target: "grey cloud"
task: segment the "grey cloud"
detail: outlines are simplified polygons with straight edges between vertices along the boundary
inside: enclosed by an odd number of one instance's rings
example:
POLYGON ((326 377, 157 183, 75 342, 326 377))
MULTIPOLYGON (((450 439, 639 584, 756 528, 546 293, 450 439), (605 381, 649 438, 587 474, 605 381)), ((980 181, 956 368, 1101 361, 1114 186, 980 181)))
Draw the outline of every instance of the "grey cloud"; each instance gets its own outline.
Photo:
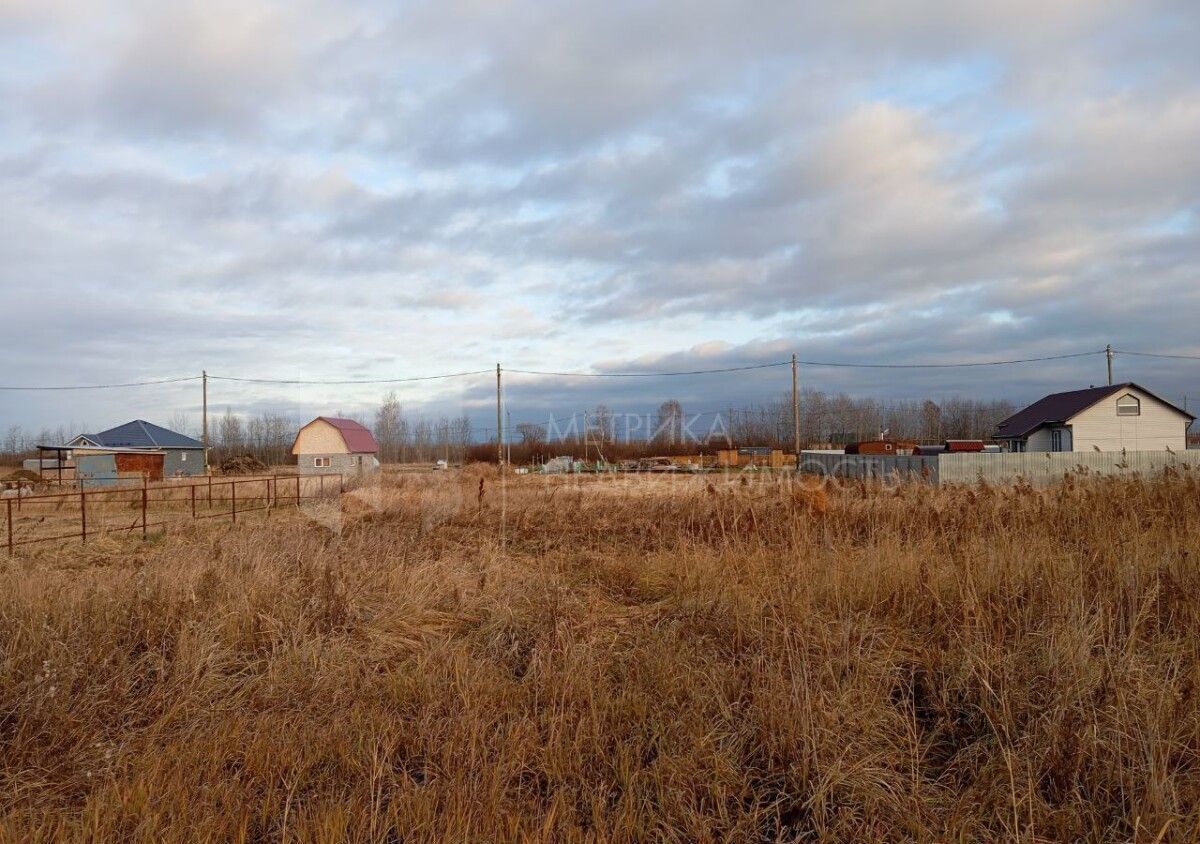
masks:
MULTIPOLYGON (((0 117, 0 291, 7 311, 26 312, 53 300, 56 316, 0 338, 20 380, 68 381, 128 370, 158 374, 209 368, 280 375, 465 370, 498 359, 566 359, 571 367, 651 348, 662 362, 745 360, 791 348, 833 358, 917 360, 940 356, 1022 356, 1115 342, 1146 348, 1191 348, 1199 261, 1200 12, 1189 2, 806 4, 775 2, 542 3, 469 0, 405 5, 260 2, 229 4, 5 4, 0 47, 0 93, 11 106, 0 117), (711 354, 702 341, 738 339, 711 354)), ((902 390, 957 389, 1012 397, 1082 373, 1067 365, 982 380, 915 374, 902 390)), ((901 390, 870 372, 825 373, 837 389, 901 390)), ((547 381, 523 394, 549 407, 556 393, 583 401, 585 385, 547 381)), ((746 395, 767 387, 757 376, 713 382, 716 393, 746 395)), ((611 386, 614 398, 646 401, 669 385, 611 386)), ((237 393, 246 407, 308 400, 284 393, 237 393)), ((1185 389, 1186 369, 1145 364, 1155 378, 1185 389)), ((0 396, 0 417, 32 413, 0 396)))

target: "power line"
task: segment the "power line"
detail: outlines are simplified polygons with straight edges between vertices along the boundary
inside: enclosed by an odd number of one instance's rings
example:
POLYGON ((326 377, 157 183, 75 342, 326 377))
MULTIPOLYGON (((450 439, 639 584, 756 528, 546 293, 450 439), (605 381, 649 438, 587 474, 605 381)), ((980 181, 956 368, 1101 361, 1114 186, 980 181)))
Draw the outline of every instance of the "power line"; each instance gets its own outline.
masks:
MULTIPOLYGON (((899 364, 797 360, 799 365, 820 367, 878 369, 935 369, 998 366, 1089 357, 1104 354, 1105 349, 1085 352, 1003 360, 944 363, 917 363, 899 364)), ((791 360, 754 365, 684 371, 637 372, 578 372, 507 369, 508 373, 564 377, 624 378, 629 377, 663 377, 725 373, 790 366, 791 360)))
MULTIPOLYGON (((811 360, 797 360, 798 364, 811 367, 899 370, 942 369, 988 367, 1084 358, 1105 354, 1106 349, 1083 352, 1001 360, 937 363, 881 363, 811 360)), ((742 372, 790 366, 791 360, 749 365, 687 370, 635 372, 595 372, 506 369, 507 373, 539 376, 591 378, 660 378, 742 372)), ((410 383, 490 374, 492 369, 477 370, 397 378, 312 380, 306 379, 280 379, 210 375, 209 379, 240 383, 305 386, 370 385, 410 383)), ((0 385, 1 391, 65 391, 126 388, 198 381, 202 376, 181 377, 143 381, 86 385, 22 386, 0 385)), ((1188 360, 1200 360, 1200 355, 1169 354, 1114 350, 1116 354, 1153 358, 1188 360)))
POLYGON ((490 369, 410 377, 383 379, 351 380, 307 380, 248 378, 228 376, 208 375, 209 379, 246 383, 289 385, 365 385, 415 382, 471 376, 490 373, 490 369))
POLYGON ((186 382, 200 380, 202 376, 190 376, 174 378, 135 382, 85 385, 49 386, 44 385, 34 386, 0 386, 0 390, 9 391, 65 391, 124 388, 186 382))
POLYGON ((666 377, 734 372, 763 369, 784 366, 790 366, 790 361, 784 362, 721 368, 685 371, 657 372, 568 372, 513 369, 505 369, 504 372, 510 373, 545 376, 568 377, 622 377, 666 377))
POLYGON ((1082 358, 1106 354, 1104 349, 1094 351, 1017 359, 971 362, 892 364, 840 362, 796 360, 799 365, 820 367, 883 369, 936 369, 982 367, 1009 365, 1028 363, 1082 358))
POLYGON ((1200 360, 1200 355, 1172 354, 1139 352, 1135 351, 1119 350, 1113 349, 1114 354, 1126 355, 1130 356, 1165 359, 1194 360, 1200 360))

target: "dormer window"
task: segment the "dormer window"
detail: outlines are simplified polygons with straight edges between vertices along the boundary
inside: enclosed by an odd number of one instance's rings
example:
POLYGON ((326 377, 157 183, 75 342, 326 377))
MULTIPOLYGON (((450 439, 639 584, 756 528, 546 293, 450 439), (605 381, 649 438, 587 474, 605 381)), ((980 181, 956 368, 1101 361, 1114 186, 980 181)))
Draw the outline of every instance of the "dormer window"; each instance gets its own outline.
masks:
POLYGON ((1117 400, 1117 416, 1140 416, 1140 400, 1132 394, 1126 394, 1117 400))

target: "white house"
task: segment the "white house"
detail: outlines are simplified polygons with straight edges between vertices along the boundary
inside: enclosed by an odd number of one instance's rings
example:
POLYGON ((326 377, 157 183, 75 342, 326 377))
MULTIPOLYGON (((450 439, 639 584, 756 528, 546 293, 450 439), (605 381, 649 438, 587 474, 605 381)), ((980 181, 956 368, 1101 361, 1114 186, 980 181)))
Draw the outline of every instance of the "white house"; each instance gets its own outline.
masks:
POLYGON ((1169 449, 1180 452, 1185 451, 1187 430, 1196 417, 1132 382, 1053 394, 1045 397, 1000 423, 994 436, 1009 452, 1127 451, 1162 451, 1169 449))
POLYGON ((292 454, 297 457, 297 464, 300 474, 341 474, 347 476, 360 476, 374 472, 379 466, 377 455, 379 447, 371 432, 358 422, 349 419, 330 417, 319 417, 300 428, 292 448, 292 454))

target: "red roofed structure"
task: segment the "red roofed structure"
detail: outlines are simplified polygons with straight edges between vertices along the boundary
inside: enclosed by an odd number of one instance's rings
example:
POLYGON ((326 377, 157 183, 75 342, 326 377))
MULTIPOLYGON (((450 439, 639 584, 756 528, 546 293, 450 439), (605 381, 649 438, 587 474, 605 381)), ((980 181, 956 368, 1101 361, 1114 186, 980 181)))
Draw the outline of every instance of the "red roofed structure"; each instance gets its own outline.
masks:
POLYGON ((379 465, 377 457, 379 446, 372 434, 366 427, 351 419, 320 416, 305 425, 298 432, 292 448, 292 454, 296 456, 298 468, 301 474, 327 474, 360 475, 375 471, 379 465))
POLYGON ((379 451, 379 446, 369 429, 357 422, 350 419, 322 416, 317 419, 322 420, 333 426, 340 432, 349 452, 354 453, 367 453, 374 454, 379 451))

